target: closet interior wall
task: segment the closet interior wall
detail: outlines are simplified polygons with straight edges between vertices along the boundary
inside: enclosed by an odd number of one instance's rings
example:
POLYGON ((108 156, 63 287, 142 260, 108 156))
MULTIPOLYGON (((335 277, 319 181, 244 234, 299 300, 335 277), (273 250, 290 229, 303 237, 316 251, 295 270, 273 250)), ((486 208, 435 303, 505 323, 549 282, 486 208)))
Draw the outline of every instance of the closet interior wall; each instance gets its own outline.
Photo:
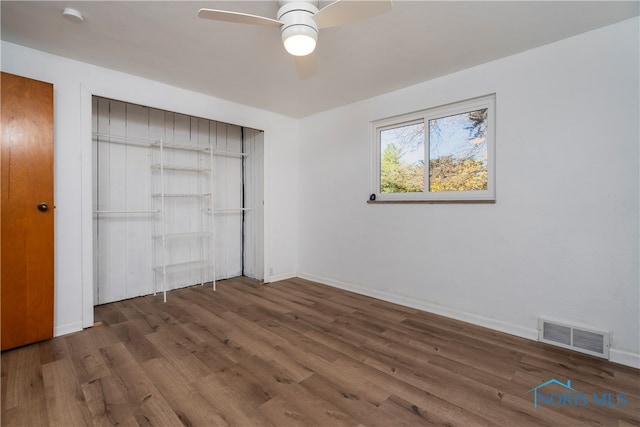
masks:
POLYGON ((93 96, 93 135, 94 271, 94 305, 244 275, 262 279, 262 165, 263 161, 262 132, 214 121, 93 96))

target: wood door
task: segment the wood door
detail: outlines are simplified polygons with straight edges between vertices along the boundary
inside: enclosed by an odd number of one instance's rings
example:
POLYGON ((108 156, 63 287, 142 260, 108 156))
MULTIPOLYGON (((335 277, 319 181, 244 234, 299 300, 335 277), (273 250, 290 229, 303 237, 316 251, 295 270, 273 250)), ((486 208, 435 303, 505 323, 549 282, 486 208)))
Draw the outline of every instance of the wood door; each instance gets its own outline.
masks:
POLYGON ((1 77, 1 232, 1 346, 3 350, 51 338, 53 334, 54 251, 53 151, 53 88, 50 84, 2 72, 1 77))

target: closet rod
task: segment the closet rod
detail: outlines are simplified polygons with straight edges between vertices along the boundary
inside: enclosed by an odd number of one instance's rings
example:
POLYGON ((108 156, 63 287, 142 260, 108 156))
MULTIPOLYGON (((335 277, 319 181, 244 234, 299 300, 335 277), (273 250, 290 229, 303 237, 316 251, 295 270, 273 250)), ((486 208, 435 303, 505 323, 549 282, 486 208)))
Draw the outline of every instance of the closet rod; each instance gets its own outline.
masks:
POLYGON ((253 209, 251 208, 230 208, 228 209, 215 209, 214 212, 235 212, 248 211, 253 209))
MULTIPOLYGON (((94 137, 107 138, 112 143, 134 143, 141 144, 144 146, 158 146, 161 140, 151 140, 100 133, 98 132, 93 132, 94 137)), ((163 142, 164 148, 180 149, 188 151, 198 151, 209 152, 211 148, 204 146, 193 145, 185 144, 179 144, 167 142, 163 142)), ((214 150, 210 153, 215 156, 242 157, 248 157, 251 155, 247 153, 218 150, 214 150)))
MULTIPOLYGON (((93 132, 94 136, 103 138, 107 138, 111 140, 113 139, 125 142, 134 142, 147 145, 146 146, 152 145, 158 141, 154 141, 145 139, 137 138, 122 136, 107 134, 97 132, 93 132)), ((118 142, 116 141, 108 141, 111 142, 118 142)))
POLYGON ((235 157, 249 157, 249 153, 234 152, 218 150, 213 150, 213 155, 217 155, 235 157))
POLYGON ((93 213, 100 214, 145 214, 158 213, 161 211, 157 210, 138 210, 140 211, 132 210, 95 210, 97 211, 93 211, 93 213))

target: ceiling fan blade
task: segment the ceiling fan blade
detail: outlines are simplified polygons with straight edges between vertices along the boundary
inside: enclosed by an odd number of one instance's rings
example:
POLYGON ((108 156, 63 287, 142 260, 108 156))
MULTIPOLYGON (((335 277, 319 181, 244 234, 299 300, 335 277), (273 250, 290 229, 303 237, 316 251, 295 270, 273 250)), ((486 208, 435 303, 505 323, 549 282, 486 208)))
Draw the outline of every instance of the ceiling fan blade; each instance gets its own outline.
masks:
POLYGON ((303 80, 313 77, 317 74, 317 64, 315 52, 305 56, 296 56, 294 57, 297 70, 299 77, 303 80))
POLYGON ((280 21, 260 16, 236 12, 203 8, 198 11, 198 17, 202 18, 228 22, 247 24, 267 26, 276 27, 280 27, 283 23, 280 21))
POLYGON ((337 0, 322 9, 317 13, 313 17, 319 28, 328 28, 350 23, 366 19, 389 12, 392 8, 392 0, 337 0))

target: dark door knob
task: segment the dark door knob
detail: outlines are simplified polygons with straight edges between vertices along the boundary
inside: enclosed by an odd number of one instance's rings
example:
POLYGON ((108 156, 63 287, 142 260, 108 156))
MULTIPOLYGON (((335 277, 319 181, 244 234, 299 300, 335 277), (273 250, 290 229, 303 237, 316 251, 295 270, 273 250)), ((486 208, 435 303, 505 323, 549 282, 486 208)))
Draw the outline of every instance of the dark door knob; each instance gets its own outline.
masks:
POLYGON ((37 205, 37 209, 42 212, 44 212, 48 211, 49 207, 49 205, 45 203, 41 203, 37 205))

